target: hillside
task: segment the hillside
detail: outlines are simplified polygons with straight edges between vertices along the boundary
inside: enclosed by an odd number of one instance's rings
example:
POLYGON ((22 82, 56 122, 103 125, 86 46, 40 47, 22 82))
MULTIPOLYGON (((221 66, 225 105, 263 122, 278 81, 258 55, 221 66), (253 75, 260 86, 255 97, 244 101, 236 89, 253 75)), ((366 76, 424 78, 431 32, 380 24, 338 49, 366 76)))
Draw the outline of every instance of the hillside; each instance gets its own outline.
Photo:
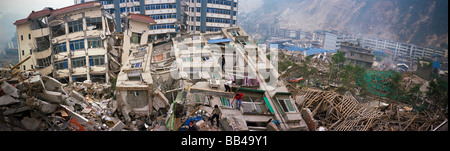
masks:
POLYGON ((382 38, 395 40, 399 41, 423 46, 428 45, 448 47, 448 0, 279 0, 275 1, 271 0, 246 0, 241 2, 239 8, 239 24, 250 33, 256 30, 255 24, 273 24, 281 28, 296 29, 300 29, 308 31, 321 30, 334 30, 345 31, 356 34, 359 33, 382 38))

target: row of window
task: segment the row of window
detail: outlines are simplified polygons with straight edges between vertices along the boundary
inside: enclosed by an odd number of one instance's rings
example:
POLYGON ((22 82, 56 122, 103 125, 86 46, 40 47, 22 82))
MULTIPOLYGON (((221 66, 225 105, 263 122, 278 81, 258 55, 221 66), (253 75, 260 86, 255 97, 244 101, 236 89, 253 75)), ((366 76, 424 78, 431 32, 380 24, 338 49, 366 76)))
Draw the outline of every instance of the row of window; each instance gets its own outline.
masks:
POLYGON ((75 33, 73 32, 83 31, 83 23, 82 19, 80 19, 75 21, 69 22, 68 23, 69 29, 69 33, 75 33))
POLYGON ((151 17, 155 20, 162 19, 177 18, 176 14, 158 14, 154 15, 150 15, 150 17, 151 17))
POLYGON ((141 0, 120 0, 120 3, 133 2, 139 2, 141 0))
POLYGON ((176 3, 166 3, 162 4, 157 4, 145 5, 145 10, 150 10, 165 9, 170 9, 175 8, 177 7, 176 3))
MULTIPOLYGON (((89 65, 92 66, 100 66, 105 65, 105 57, 104 55, 101 55, 97 56, 89 56, 89 65)), ((84 67, 86 66, 86 62, 85 57, 79 57, 77 58, 72 58, 71 62, 73 68, 80 67, 84 67)), ((57 61, 55 61, 54 65, 55 69, 67 69, 68 67, 68 61, 66 58, 65 60, 57 61)))
MULTIPOLYGON (((211 8, 207 8, 207 13, 213 13, 220 14, 231 15, 231 13, 232 11, 224 9, 211 8)), ((233 16, 236 16, 237 12, 235 11, 233 11, 233 16)))
POLYGON ((49 57, 41 59, 36 59, 37 63, 37 69, 39 69, 47 67, 51 65, 51 54, 49 57))
POLYGON ((162 29, 175 29, 176 28, 174 24, 159 24, 155 25, 151 25, 150 28, 151 30, 162 29))
POLYGON ((216 4, 226 5, 230 6, 237 7, 237 3, 236 3, 231 0, 208 0, 207 3, 216 4))
MULTIPOLYGON (((213 32, 219 31, 223 28, 219 27, 206 27, 206 31, 213 32)), ((194 26, 190 26, 190 28, 193 32, 194 28, 195 27, 195 31, 200 31, 200 26, 194 26)))
MULTIPOLYGON (((128 12, 139 12, 140 11, 140 7, 139 6, 135 6, 133 7, 124 7, 120 8, 121 13, 128 12)), ((109 12, 113 12, 115 11, 111 11, 109 12)))
POLYGON ((223 28, 217 27, 206 27, 206 31, 212 32, 219 31, 223 28))
MULTIPOLYGON (((231 23, 231 20, 229 19, 217 18, 213 18, 207 17, 206 20, 206 22, 220 23, 224 23, 229 24, 231 23)), ((235 24, 235 22, 233 19, 233 24, 235 24)))
MULTIPOLYGON (((97 37, 95 38, 89 38, 87 39, 88 43, 88 48, 103 48, 103 43, 101 38, 97 37)), ((79 40, 71 41, 70 42, 70 50, 73 51, 83 49, 85 49, 84 43, 84 39, 79 40)), ((66 42, 54 45, 53 46, 53 50, 55 54, 57 54, 61 52, 67 52, 66 43, 64 43, 66 42)))

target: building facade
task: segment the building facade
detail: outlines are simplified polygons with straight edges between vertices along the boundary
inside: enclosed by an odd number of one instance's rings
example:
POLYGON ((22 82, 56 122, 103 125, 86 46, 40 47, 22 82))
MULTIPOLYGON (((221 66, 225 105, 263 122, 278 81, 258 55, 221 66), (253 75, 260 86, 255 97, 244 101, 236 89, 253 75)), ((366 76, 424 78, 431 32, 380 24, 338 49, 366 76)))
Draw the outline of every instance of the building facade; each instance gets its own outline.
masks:
POLYGON ((350 64, 357 65, 368 68, 371 68, 375 60, 375 56, 373 55, 371 50, 360 47, 350 43, 342 43, 340 46, 340 52, 341 50, 344 54, 344 57, 347 59, 345 63, 346 64, 350 64))
POLYGON ((107 49, 108 44, 107 40, 111 35, 114 25, 112 16, 102 11, 100 2, 89 2, 54 10, 50 8, 35 12, 34 11, 25 19, 19 20, 14 23, 17 27, 20 55, 21 60, 28 55, 32 56, 30 60, 25 63, 21 69, 25 71, 28 67, 31 69, 36 69, 44 75, 51 75, 62 82, 70 82, 89 80, 99 82, 109 82, 109 66, 108 59, 109 57, 107 49))
POLYGON ((340 49, 340 43, 347 42, 359 45, 364 48, 368 48, 374 50, 388 51, 392 54, 394 58, 407 59, 414 59, 418 58, 426 60, 432 60, 432 56, 434 55, 447 56, 448 49, 437 48, 429 46, 423 47, 412 44, 408 44, 379 38, 360 35, 344 34, 339 34, 327 33, 325 37, 324 44, 324 49, 333 50, 340 49))
POLYGON ((184 20, 186 24, 187 31, 191 33, 200 33, 220 31, 223 28, 236 26, 237 20, 238 4, 238 0, 183 0, 185 8, 184 10, 185 16, 184 20))
MULTIPOLYGON (((128 13, 141 14, 152 17, 157 23, 157 24, 150 26, 150 39, 158 40, 159 39, 169 39, 176 36, 176 34, 182 31, 187 31, 190 33, 202 33, 214 31, 218 31, 222 28, 236 26, 238 7, 238 0, 75 0, 75 3, 84 3, 90 1, 99 1, 103 6, 104 10, 116 16, 120 16, 120 18, 116 17, 116 22, 118 23, 123 22, 123 18, 127 16, 128 13)), ((118 28, 117 31, 121 32, 123 29, 118 28)), ((124 27, 123 25, 117 27, 124 27)))

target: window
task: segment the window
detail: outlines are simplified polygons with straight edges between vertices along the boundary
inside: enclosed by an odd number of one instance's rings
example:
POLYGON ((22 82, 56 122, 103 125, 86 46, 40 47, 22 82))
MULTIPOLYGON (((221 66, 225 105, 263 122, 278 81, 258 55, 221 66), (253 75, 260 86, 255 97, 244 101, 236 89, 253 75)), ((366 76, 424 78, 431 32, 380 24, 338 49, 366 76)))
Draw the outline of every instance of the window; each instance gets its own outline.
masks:
POLYGON ((23 35, 21 35, 21 41, 23 41, 23 35))
POLYGON ((102 18, 100 17, 96 18, 86 18, 86 25, 88 30, 96 30, 94 29, 101 30, 102 28, 102 18))
POLYGON ((47 67, 51 65, 51 54, 49 57, 41 59, 37 59, 37 69, 39 69, 47 67))
POLYGON ((73 51, 81 49, 84 49, 85 48, 84 43, 84 39, 82 39, 80 40, 70 41, 70 50, 73 51))
POLYGON ((57 37, 63 35, 65 35, 65 31, 64 24, 59 25, 53 26, 51 27, 52 33, 52 37, 57 37))
POLYGON ((23 66, 23 70, 26 70, 26 66, 24 64, 23 66))
POLYGON ((150 28, 151 30, 164 29, 175 29, 175 25, 173 24, 159 24, 155 25, 151 25, 150 28))
POLYGON ((87 66, 86 65, 86 58, 84 57, 80 57, 78 58, 74 58, 71 60, 72 64, 73 69, 74 68, 87 66))
POLYGON ((88 38, 88 48, 103 48, 102 39, 99 37, 95 38, 88 38))
POLYGON ((100 66, 105 65, 105 56, 103 55, 99 55, 101 56, 89 56, 89 60, 90 66, 100 66))
POLYGON ((32 54, 32 50, 30 48, 29 53, 30 51, 30 56, 32 54))
POLYGON ((351 56, 354 56, 354 52, 351 52, 351 56))
POLYGON ((29 40, 31 40, 31 34, 28 34, 29 40))
POLYGON ((131 43, 138 44, 140 44, 142 34, 134 33, 132 33, 132 35, 131 40, 130 38, 131 43))
POLYGON ((57 54, 61 52, 67 52, 66 45, 66 43, 60 43, 62 44, 53 45, 53 50, 55 54, 57 54))
POLYGON ((151 17, 155 20, 161 19, 176 18, 176 14, 159 14, 155 15, 150 15, 150 17, 151 17))
POLYGON ((142 63, 134 63, 136 64, 132 64, 131 67, 132 68, 138 68, 142 67, 142 63))
POLYGON ((24 50, 22 50, 22 56, 24 56, 24 50))
POLYGON ((77 31, 82 31, 83 29, 83 23, 82 19, 80 19, 76 21, 68 22, 69 32, 70 33, 79 32, 77 31))
POLYGON ((296 112, 296 111, 291 102, 291 100, 287 99, 277 99, 280 106, 284 112, 296 112))
POLYGON ((40 52, 46 50, 50 47, 49 38, 49 36, 46 36, 42 37, 36 38, 37 52, 40 52))
POLYGON ((55 61, 55 64, 54 62, 55 69, 67 69, 68 67, 68 63, 67 59, 65 60, 59 61, 55 61))

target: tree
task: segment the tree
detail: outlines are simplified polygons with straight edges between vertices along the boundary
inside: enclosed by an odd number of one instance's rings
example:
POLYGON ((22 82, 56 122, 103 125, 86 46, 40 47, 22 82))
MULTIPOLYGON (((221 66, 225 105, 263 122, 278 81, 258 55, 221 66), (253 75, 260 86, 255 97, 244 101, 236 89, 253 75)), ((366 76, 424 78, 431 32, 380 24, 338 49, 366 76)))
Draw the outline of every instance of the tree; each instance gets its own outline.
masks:
POLYGON ((397 101, 402 101, 404 94, 404 92, 401 86, 402 75, 400 73, 396 73, 390 78, 390 82, 389 80, 388 85, 391 90, 388 92, 387 97, 397 101))
POLYGON ((332 56, 332 61, 334 65, 338 67, 338 69, 342 68, 343 67, 346 60, 345 56, 344 56, 343 52, 339 51, 337 53, 332 56))
POLYGON ((407 97, 410 102, 415 105, 416 104, 422 99, 423 95, 421 91, 420 90, 421 85, 420 84, 416 84, 413 88, 411 88, 407 94, 407 97))
POLYGON ((446 106, 444 105, 448 105, 448 82, 447 82, 440 78, 438 78, 436 79, 432 80, 429 82, 429 86, 427 87, 426 98, 430 100, 436 104, 446 106))

